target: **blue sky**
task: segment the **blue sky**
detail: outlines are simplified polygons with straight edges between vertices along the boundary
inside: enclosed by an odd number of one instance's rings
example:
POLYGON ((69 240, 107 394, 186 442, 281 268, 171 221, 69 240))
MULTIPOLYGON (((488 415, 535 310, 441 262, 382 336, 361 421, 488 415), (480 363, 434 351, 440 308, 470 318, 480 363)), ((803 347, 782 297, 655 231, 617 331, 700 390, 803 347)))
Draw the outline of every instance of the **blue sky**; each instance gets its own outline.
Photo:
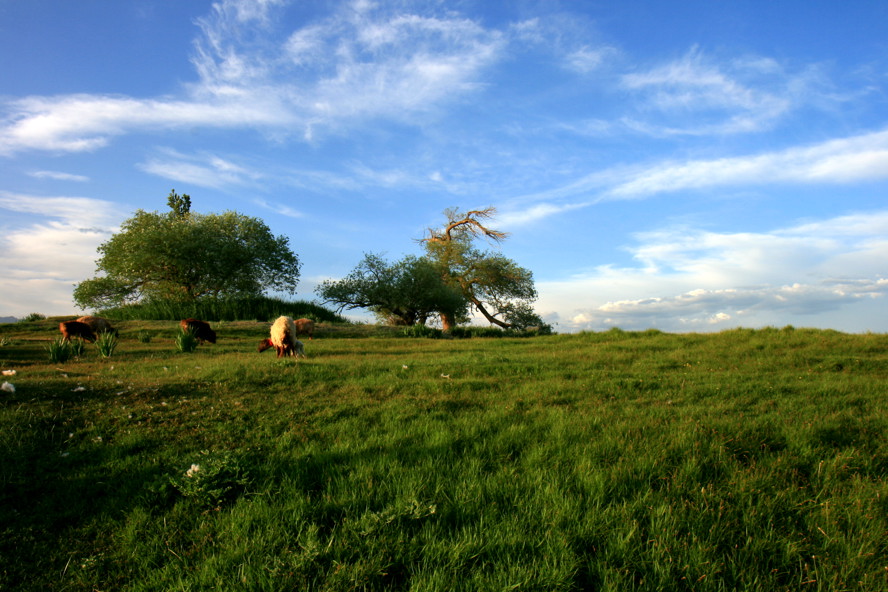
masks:
POLYGON ((790 1, 700 2, 437 1, 123 0, 0 0, 0 315, 73 314, 72 286, 95 273, 96 249, 137 209, 164 211, 170 189, 189 194, 196 212, 233 210, 263 219, 276 235, 285 235, 303 263, 297 298, 314 299, 314 287, 324 279, 344 277, 369 251, 394 260, 421 252, 416 240, 444 221, 443 209, 498 208, 493 227, 511 233, 501 252, 533 272, 539 293, 536 310, 560 332, 622 328, 686 332, 783 325, 888 332, 888 95, 888 4, 881 2, 790 1))

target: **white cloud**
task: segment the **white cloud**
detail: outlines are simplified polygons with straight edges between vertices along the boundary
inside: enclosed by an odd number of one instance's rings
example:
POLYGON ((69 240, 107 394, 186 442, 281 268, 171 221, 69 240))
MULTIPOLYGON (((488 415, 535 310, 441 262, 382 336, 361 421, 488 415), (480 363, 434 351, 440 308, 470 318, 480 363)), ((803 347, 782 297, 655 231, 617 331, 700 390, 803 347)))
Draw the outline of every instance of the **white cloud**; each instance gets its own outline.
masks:
POLYGON ((612 197, 639 197, 680 190, 729 185, 761 185, 775 183, 844 183, 888 178, 888 129, 863 135, 829 141, 809 147, 798 147, 759 155, 664 164, 641 171, 610 189, 607 194, 612 197))
POLYGON ((82 182, 86 182, 90 181, 90 178, 86 176, 54 171, 33 171, 28 173, 29 176, 40 179, 50 179, 63 181, 82 182))
POLYGON ((603 65, 618 54, 617 50, 607 46, 592 48, 584 46, 579 49, 570 52, 566 57, 567 66, 572 70, 585 74, 597 70, 603 65))
POLYGON ((91 151, 106 146, 112 137, 134 131, 155 131, 159 128, 170 129, 200 125, 211 127, 260 127, 285 125, 292 122, 288 115, 282 113, 261 96, 252 96, 242 101, 193 102, 166 100, 145 100, 95 95, 71 95, 51 98, 33 97, 7 103, 12 115, 6 118, 10 123, 0 128, 0 155, 26 150, 41 150, 65 152, 91 151))
POLYGON ((810 76, 809 71, 794 75, 786 74, 774 60, 767 58, 753 58, 739 59, 720 64, 709 58, 697 47, 693 47, 688 53, 679 59, 646 71, 627 74, 622 77, 622 87, 633 93, 638 101, 638 115, 623 120, 629 127, 643 133, 655 135, 707 135, 757 132, 771 127, 782 117, 798 106, 812 90, 808 86, 810 76))
POLYGON ((0 192, 0 208, 21 213, 42 215, 44 221, 33 225, 17 227, 6 225, 0 238, 0 250, 5 254, 0 261, 0 274, 3 278, 4 288, 0 295, 0 316, 20 316, 35 312, 49 315, 76 313, 71 297, 73 285, 93 275, 95 271, 96 248, 109 238, 123 216, 116 205, 98 199, 63 197, 40 197, 0 192))
POLYGON ((539 283, 539 312, 557 311, 561 330, 600 329, 615 325, 627 329, 658 328, 671 331, 714 330, 732 326, 803 325, 815 314, 822 315, 821 322, 850 311, 874 325, 859 330, 883 328, 881 318, 859 313, 862 307, 883 306, 888 292, 888 279, 884 263, 888 258, 888 210, 839 217, 763 233, 717 233, 685 228, 636 235, 641 244, 630 249, 639 265, 635 267, 602 266, 589 273, 569 280, 539 283))
POLYGON ((263 178, 263 174, 232 162, 228 160, 212 154, 204 154, 189 156, 173 150, 162 150, 162 155, 150 159, 138 167, 145 172, 180 182, 185 182, 203 187, 214 188, 221 188, 233 185, 247 185, 263 178))
POLYGON ((513 208, 504 210, 498 213, 497 219, 499 224, 505 228, 519 227, 533 223, 550 216, 559 214, 586 207, 591 204, 583 203, 578 204, 566 204, 562 205, 548 204, 538 204, 522 209, 513 208))
POLYGON ((682 162, 669 162, 647 167, 617 167, 595 172, 566 185, 535 194, 520 196, 509 200, 500 209, 510 222, 516 224, 528 223, 567 211, 590 206, 605 201, 647 198, 665 193, 726 187, 763 186, 778 184, 845 184, 888 179, 888 129, 851 137, 835 139, 810 146, 796 147, 781 151, 743 156, 682 162))
POLYGON ((117 135, 194 126, 257 129, 277 137, 299 130, 305 139, 316 139, 318 127, 348 125, 354 120, 381 118, 413 122, 416 114, 428 114, 438 105, 479 88, 479 73, 502 56, 506 46, 501 32, 485 29, 474 21, 454 16, 431 17, 388 10, 371 3, 343 7, 332 16, 281 36, 270 27, 272 10, 286 3, 272 0, 257 2, 226 0, 215 3, 209 15, 198 20, 202 34, 195 42, 194 64, 199 81, 188 86, 188 98, 142 98, 96 95, 71 95, 56 97, 29 97, 5 102, 0 127, 0 154, 8 155, 25 150, 80 152, 103 148, 117 135))
POLYGON ((260 199, 256 199, 252 201, 258 205, 275 213, 280 215, 292 218, 303 218, 305 214, 289 206, 276 202, 270 202, 260 199))

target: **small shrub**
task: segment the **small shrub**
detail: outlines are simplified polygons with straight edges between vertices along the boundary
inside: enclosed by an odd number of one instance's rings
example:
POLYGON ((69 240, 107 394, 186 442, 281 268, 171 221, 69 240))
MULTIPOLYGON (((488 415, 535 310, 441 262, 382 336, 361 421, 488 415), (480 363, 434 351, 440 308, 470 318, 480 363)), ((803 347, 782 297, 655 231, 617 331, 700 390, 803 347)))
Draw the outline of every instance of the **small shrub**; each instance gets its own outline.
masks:
POLYGON ((38 321, 46 319, 45 315, 38 313, 31 313, 18 321, 18 322, 22 323, 38 321))
POLYGON ((198 340, 193 330, 181 330, 176 339, 176 348, 179 353, 191 353, 195 351, 198 345, 198 340))
POLYGON ((150 343, 152 338, 150 333, 142 329, 137 335, 137 340, 141 343, 146 344, 150 343))
POLYGON ((244 469, 239 458, 229 451, 213 452, 204 450, 200 453, 199 457, 185 472, 178 476, 170 478, 170 482, 177 491, 183 496, 190 499, 203 506, 216 507, 237 497, 250 483, 248 472, 244 469))
POLYGON ((99 352, 103 358, 110 358, 118 344, 118 339, 113 333, 107 332, 103 332, 98 334, 95 344, 99 352))
POLYGON ((5 347, 11 345, 12 345, 13 341, 6 337, 2 337, 1 339, 0 337, 0 347, 5 347))

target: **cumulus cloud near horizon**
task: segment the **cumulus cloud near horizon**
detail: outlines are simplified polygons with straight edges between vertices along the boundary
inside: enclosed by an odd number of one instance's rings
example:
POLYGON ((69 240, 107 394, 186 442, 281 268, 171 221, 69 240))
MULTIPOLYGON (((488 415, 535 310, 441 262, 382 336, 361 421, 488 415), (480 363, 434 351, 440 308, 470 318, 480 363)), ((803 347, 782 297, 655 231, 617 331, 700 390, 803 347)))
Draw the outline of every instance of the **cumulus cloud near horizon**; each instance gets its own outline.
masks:
POLYGON ((0 209, 27 215, 41 214, 40 221, 15 227, 6 226, 0 241, 0 249, 5 254, 0 263, 0 274, 4 279, 4 288, 0 297, 0 315, 21 317, 34 312, 49 315, 78 313, 71 297, 74 284, 94 276, 98 246, 110 237, 123 217, 117 205, 103 200, 74 197, 41 197, 0 192, 0 209))
POLYGON ((538 283, 540 299, 536 308, 563 331, 598 330, 616 326, 626 329, 658 328, 669 331, 711 331, 740 326, 803 324, 815 314, 825 323, 856 308, 877 309, 888 295, 888 274, 884 262, 888 260, 888 211, 843 216, 763 233, 721 233, 685 228, 636 235, 639 244, 629 247, 639 265, 632 267, 603 266, 576 278, 538 283))

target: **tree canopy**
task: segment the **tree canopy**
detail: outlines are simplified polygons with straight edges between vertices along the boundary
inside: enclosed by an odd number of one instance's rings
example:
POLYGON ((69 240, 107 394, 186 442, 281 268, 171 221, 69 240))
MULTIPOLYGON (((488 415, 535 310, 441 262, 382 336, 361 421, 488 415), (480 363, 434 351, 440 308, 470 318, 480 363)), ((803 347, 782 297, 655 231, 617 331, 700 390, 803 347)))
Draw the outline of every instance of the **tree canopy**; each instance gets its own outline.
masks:
MULTIPOLYGON (((442 229, 429 229, 426 237, 422 240, 429 260, 436 266, 445 284, 457 288, 462 294, 467 303, 492 324, 505 328, 520 328, 536 325, 544 325, 541 318, 533 311, 532 303, 537 297, 532 272, 500 254, 489 251, 483 251, 475 246, 477 239, 485 239, 497 245, 508 237, 508 233, 488 228, 482 221, 492 218, 496 212, 495 208, 490 207, 482 210, 474 210, 463 213, 456 209, 448 209, 444 213, 448 220, 442 229)), ((458 320, 451 318, 445 311, 441 311, 441 322, 446 331, 458 320)))
POLYGON ((444 283, 436 267, 426 258, 408 256, 396 263, 389 263, 379 255, 365 254, 364 258, 349 275, 341 280, 327 280, 317 287, 316 292, 325 302, 339 304, 339 311, 346 309, 364 308, 373 312, 383 321, 403 325, 425 324, 429 317, 443 310, 457 316, 465 313, 466 304, 460 292, 444 283))
POLYGON ((485 226, 482 222, 496 214, 493 208, 462 213, 455 209, 444 211, 448 221, 441 230, 431 229, 421 241, 427 253, 422 257, 409 256, 394 264, 387 263, 381 256, 368 254, 345 279, 326 281, 317 288, 317 293, 328 303, 338 304, 340 309, 367 308, 385 320, 406 324, 425 323, 432 315, 439 315, 443 330, 449 330, 458 323, 469 321, 471 309, 475 309, 491 323, 503 328, 522 328, 546 325, 531 307, 536 295, 532 273, 499 253, 479 249, 475 244, 477 239, 486 239, 494 243, 502 242, 509 234, 485 226))
POLYGON ((191 212, 191 197, 172 192, 167 202, 172 211, 165 213, 137 210, 134 216, 123 223, 120 231, 98 247, 97 276, 77 284, 74 290, 74 302, 82 308, 97 308, 144 300, 168 299, 175 300, 195 300, 214 297, 258 296, 267 291, 295 293, 299 277, 300 262, 288 245, 288 239, 283 236, 276 237, 261 220, 230 211, 219 214, 200 214, 191 212))

